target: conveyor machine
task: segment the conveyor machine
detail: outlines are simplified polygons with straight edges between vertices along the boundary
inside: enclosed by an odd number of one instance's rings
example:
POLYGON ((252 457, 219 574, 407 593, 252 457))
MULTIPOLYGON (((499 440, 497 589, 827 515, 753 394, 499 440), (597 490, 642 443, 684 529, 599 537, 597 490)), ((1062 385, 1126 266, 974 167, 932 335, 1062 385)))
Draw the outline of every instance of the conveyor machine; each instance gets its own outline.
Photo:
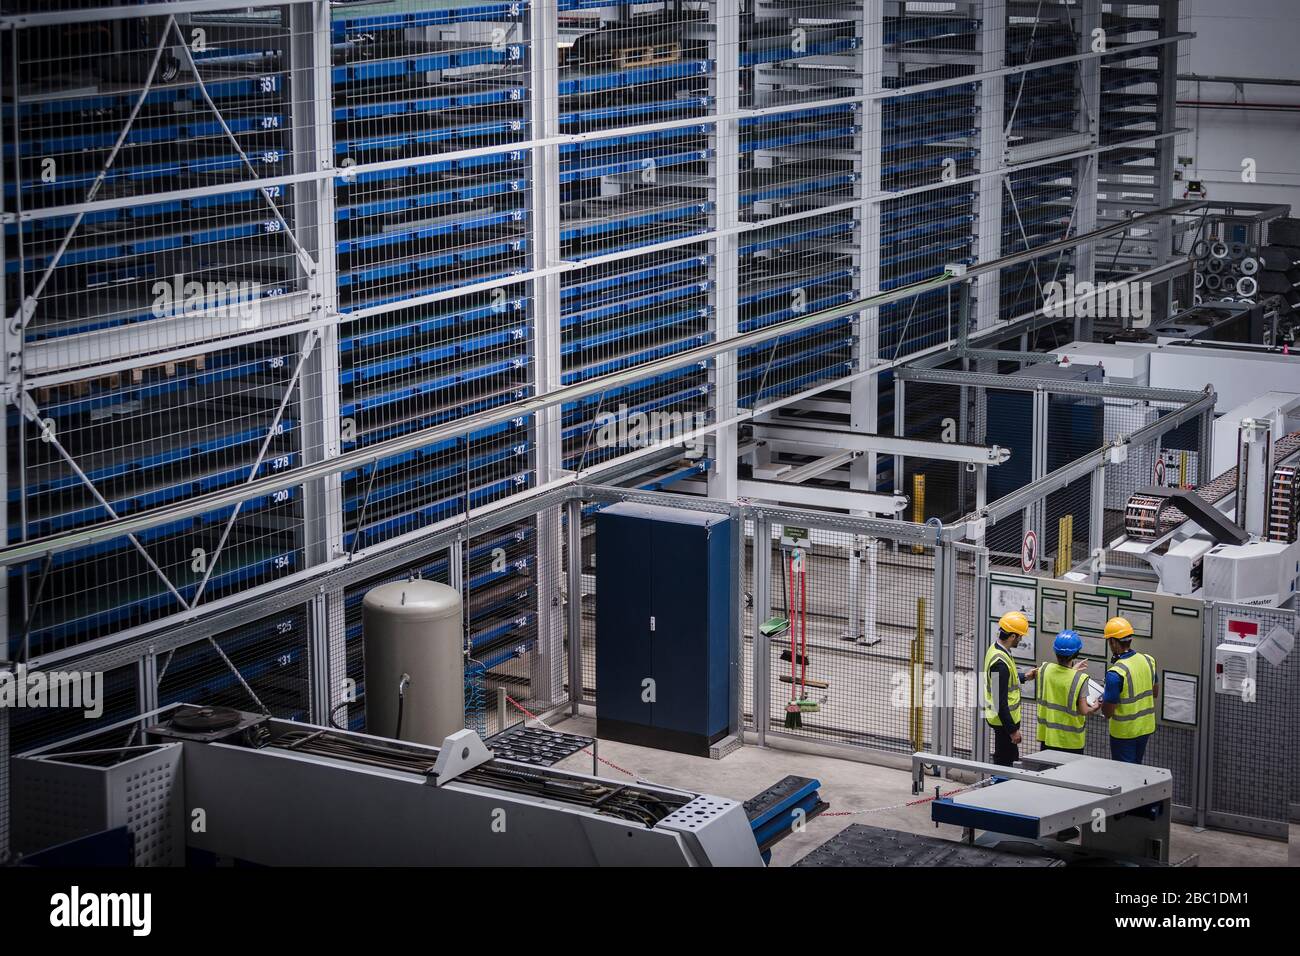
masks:
POLYGON ((1066 858, 1068 863, 1090 860, 1152 864, 1168 863, 1173 774, 1167 769, 1114 761, 1078 753, 1042 751, 1022 756, 1021 766, 1012 768, 926 753, 913 754, 913 790, 919 792, 926 766, 944 766, 991 776, 991 784, 934 800, 930 807, 933 821, 962 827, 975 843, 1008 853, 1029 853, 1066 858), (1060 842, 1078 831, 1079 845, 1060 842), (984 831, 979 840, 974 840, 975 831, 984 831))
POLYGON ((473 730, 459 730, 434 747, 219 708, 181 705, 161 711, 138 745, 108 750, 70 750, 14 759, 15 845, 23 853, 122 824, 129 824, 136 841, 136 864, 174 865, 198 859, 280 865, 762 866, 762 857, 744 803, 632 780, 625 782, 495 758, 473 730))
POLYGON ((1155 485, 1139 488, 1124 504, 1124 536, 1111 543, 1111 550, 1146 560, 1160 576, 1160 592, 1264 606, 1281 606, 1293 598, 1300 575, 1300 431, 1292 430, 1300 404, 1300 394, 1270 393, 1227 413, 1215 427, 1222 432, 1236 426, 1236 464, 1193 489, 1155 485))

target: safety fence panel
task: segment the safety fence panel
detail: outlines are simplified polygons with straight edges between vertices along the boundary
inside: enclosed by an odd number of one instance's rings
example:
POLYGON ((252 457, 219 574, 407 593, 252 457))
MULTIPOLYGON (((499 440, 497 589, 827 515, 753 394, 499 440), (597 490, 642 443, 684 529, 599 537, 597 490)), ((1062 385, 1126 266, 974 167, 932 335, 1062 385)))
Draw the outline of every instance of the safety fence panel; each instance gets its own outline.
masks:
MULTIPOLYGON (((1202 445, 1209 430, 1203 413, 1157 434, 1143 433, 1184 406, 1131 391, 1121 396, 1090 378, 1094 372, 1049 362, 1023 362, 1013 353, 977 353, 970 365, 979 372, 1001 371, 1006 388, 992 385, 988 375, 963 378, 948 369, 934 373, 947 378, 931 381, 920 370, 908 376, 898 429, 908 437, 999 447, 1010 454, 1001 464, 988 466, 982 481, 978 470, 951 463, 908 459, 901 490, 913 498, 912 520, 939 518, 947 522, 995 503, 1081 459, 1095 455, 1096 468, 1029 502, 1015 513, 999 515, 988 527, 985 540, 993 567, 1019 568, 1057 576, 1087 566, 1098 548, 1124 534, 1126 510, 1134 493, 1149 487, 1194 488, 1204 483, 1210 468, 1202 464, 1202 445), (1056 380, 1072 383, 1069 389, 1053 388, 1056 380), (1102 454, 1104 448, 1121 445, 1116 454, 1102 454)), ((1149 567, 1138 558, 1110 554, 1115 567, 1149 574, 1149 567)))
POLYGON ((9 717, 7 709, 0 708, 0 864, 4 863, 9 856, 10 828, 9 795, 10 791, 9 774, 9 717))
POLYGON ((934 688, 928 683, 936 657, 934 622, 934 551, 932 547, 868 537, 835 528, 771 526, 769 573, 770 617, 789 624, 759 641, 754 673, 759 674, 761 647, 767 645, 766 685, 755 686, 755 701, 768 700, 762 729, 765 733, 900 754, 930 747, 935 727, 934 688))
POLYGON ((560 697, 564 616, 559 596, 559 580, 562 576, 558 519, 550 512, 484 533, 464 543, 464 587, 467 630, 466 705, 467 725, 486 737, 526 720, 526 712, 539 713, 550 708, 560 697))
MULTIPOLYGON (((1296 781, 1297 721, 1296 687, 1300 685, 1300 655, 1293 651, 1273 664, 1274 654, 1257 651, 1253 654, 1225 656, 1215 682, 1224 684, 1222 693, 1216 685, 1210 698, 1210 728, 1207 806, 1206 820, 1209 825, 1285 838, 1296 781)), ((1294 636, 1300 628, 1295 611, 1223 604, 1215 606, 1206 651, 1216 654, 1220 645, 1257 646, 1268 652, 1269 636, 1276 629, 1294 636)))
POLYGON ((574 671, 580 679, 576 695, 571 689, 571 699, 575 698, 584 704, 596 704, 596 552, 595 515, 599 505, 584 503, 581 511, 582 517, 577 555, 580 586, 578 597, 580 612, 577 648, 581 666, 574 671))
POLYGON ((137 733, 136 729, 106 733, 102 739, 94 736, 95 731, 136 715, 141 711, 140 702, 139 668, 135 662, 103 671, 79 670, 73 665, 50 671, 18 671, 14 679, 24 678, 29 693, 23 705, 10 710, 9 752, 16 755, 72 737, 79 737, 78 746, 87 749, 128 745, 137 733), (47 695, 37 699, 32 692, 38 682, 46 688, 47 695))
POLYGON ((755 730, 753 681, 754 669, 754 643, 757 626, 763 622, 759 618, 753 586, 755 569, 756 521, 745 520, 742 541, 742 555, 739 563, 740 579, 738 585, 740 592, 740 623, 741 640, 738 681, 740 700, 740 724, 746 732, 755 730))
POLYGON ((306 721, 311 719, 311 645, 308 607, 299 606, 245 626, 171 650, 156 657, 157 707, 180 703, 221 706, 293 720, 306 721))
POLYGON ((977 759, 978 747, 976 735, 986 733, 978 693, 982 657, 989 638, 986 627, 981 623, 988 617, 982 608, 982 601, 987 589, 987 551, 962 543, 954 546, 952 630, 952 650, 949 660, 952 675, 943 685, 951 691, 943 703, 952 710, 953 730, 951 746, 952 754, 977 759))

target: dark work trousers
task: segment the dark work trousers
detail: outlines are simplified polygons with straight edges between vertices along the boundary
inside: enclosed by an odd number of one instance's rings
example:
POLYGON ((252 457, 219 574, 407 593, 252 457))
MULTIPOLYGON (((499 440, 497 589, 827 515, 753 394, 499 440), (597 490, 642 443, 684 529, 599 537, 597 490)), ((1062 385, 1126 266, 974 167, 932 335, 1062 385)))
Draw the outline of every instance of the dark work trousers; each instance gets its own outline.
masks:
POLYGON ((991 726, 994 736, 993 764, 1000 766, 1013 766, 1019 757, 1019 746, 1011 740, 1012 730, 1004 726, 991 726))

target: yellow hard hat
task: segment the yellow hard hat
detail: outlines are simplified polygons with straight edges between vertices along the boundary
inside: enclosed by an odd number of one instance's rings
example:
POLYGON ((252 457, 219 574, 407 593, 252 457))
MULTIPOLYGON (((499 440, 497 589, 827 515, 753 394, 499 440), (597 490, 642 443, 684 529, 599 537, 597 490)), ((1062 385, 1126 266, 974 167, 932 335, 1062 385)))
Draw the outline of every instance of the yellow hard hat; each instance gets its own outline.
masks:
POLYGON ((1001 631, 1017 634, 1023 637, 1027 635, 1029 630, 1029 623, 1026 615, 1019 611, 1011 611, 1003 615, 999 620, 998 624, 1001 631))
POLYGON ((1106 639, 1126 640, 1134 636, 1134 628, 1128 620, 1121 616, 1110 618, 1105 624, 1104 635, 1106 639))

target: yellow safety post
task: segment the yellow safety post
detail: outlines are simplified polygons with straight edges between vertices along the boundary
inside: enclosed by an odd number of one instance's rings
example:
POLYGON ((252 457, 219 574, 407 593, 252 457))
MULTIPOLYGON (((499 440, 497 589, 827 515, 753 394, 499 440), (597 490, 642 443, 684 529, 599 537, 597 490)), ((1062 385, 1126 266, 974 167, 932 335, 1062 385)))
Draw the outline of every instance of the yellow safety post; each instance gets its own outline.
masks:
POLYGON ((1188 454, 1185 450, 1180 453, 1179 486, 1184 489, 1192 488, 1188 476, 1188 454))
POLYGON ((1054 570, 1055 577, 1060 577, 1069 571, 1072 565, 1073 540, 1073 514, 1067 514, 1059 519, 1058 526, 1058 546, 1054 570))
MULTIPOLYGON (((913 508, 913 521, 918 524, 923 524, 925 520, 925 476, 921 473, 916 473, 913 479, 913 494, 912 498, 913 508)), ((912 549, 913 553, 920 554, 924 552, 924 546, 920 544, 915 544, 912 549)))
POLYGON ((923 684, 925 655, 926 611, 926 600, 920 596, 917 600, 917 612, 916 635, 912 643, 910 658, 911 672, 909 702, 910 706, 909 721, 909 735, 912 741, 914 751, 923 751, 924 715, 923 684))

